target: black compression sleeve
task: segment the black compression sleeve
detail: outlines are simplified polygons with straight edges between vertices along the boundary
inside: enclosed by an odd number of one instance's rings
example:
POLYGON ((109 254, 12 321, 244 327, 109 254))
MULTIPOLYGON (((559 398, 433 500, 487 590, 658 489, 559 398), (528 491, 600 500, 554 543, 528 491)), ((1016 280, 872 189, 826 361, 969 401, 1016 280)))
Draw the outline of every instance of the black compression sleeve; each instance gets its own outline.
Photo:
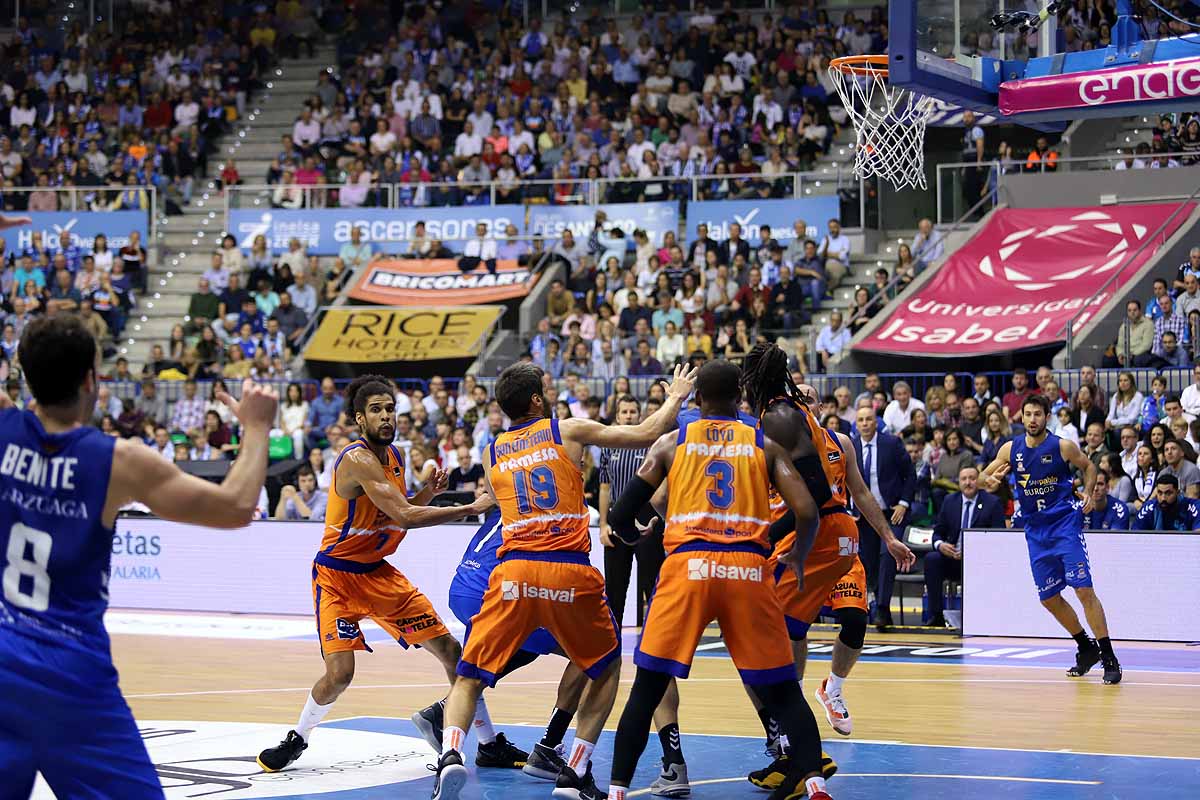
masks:
POLYGON ((818 508, 823 507, 833 496, 818 453, 808 455, 795 458, 792 463, 804 481, 818 508))
POLYGON ((635 523, 639 510, 651 500, 656 489, 639 476, 635 475, 629 482, 625 489, 609 510, 608 522, 618 537, 627 544, 632 545, 638 542, 640 535, 635 523))

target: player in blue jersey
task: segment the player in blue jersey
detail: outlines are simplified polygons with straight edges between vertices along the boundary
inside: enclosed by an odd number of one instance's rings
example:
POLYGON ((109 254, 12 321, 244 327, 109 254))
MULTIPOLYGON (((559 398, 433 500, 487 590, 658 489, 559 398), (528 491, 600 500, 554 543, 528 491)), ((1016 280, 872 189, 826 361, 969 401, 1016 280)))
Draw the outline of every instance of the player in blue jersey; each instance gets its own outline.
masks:
POLYGON ((246 380, 240 402, 221 396, 242 423, 241 453, 221 485, 187 475, 138 441, 112 438, 87 425, 98 394, 99 348, 77 315, 60 314, 38 318, 25 328, 18 354, 37 407, 34 411, 0 407, 0 697, 0 797, 28 797, 39 770, 59 798, 163 798, 163 791, 129 708, 121 695, 104 625, 114 523, 119 509, 134 500, 165 519, 225 528, 242 527, 251 521, 265 476, 268 436, 276 415, 277 395, 246 380))
POLYGON ((1103 607, 1093 588, 1092 575, 1084 535, 1084 515, 1092 513, 1098 470, 1077 445, 1048 432, 1045 425, 1051 408, 1043 395, 1032 395, 1023 401, 1021 414, 1026 434, 1002 445, 994 460, 980 477, 980 484, 989 491, 997 491, 1010 471, 1014 475, 1016 497, 1021 509, 1033 575, 1042 604, 1077 642, 1076 664, 1066 673, 1075 678, 1086 674, 1098 661, 1103 664, 1105 684, 1117 684, 1121 679, 1121 667, 1113 651, 1103 607), (1089 638, 1071 605, 1061 596, 1064 586, 1073 587, 1096 639, 1089 638), (1083 504, 1075 502, 1072 466, 1084 476, 1083 504))
MULTIPOLYGON (((1110 476, 1105 470, 1099 469, 1093 494, 1093 509, 1083 515, 1083 530, 1129 530, 1134 516, 1132 512, 1126 504, 1114 497, 1108 495, 1110 476)), ((1014 510, 1011 520, 1013 528, 1024 528, 1024 521, 1019 504, 1014 510)), ((1076 500, 1076 504, 1082 508, 1082 501, 1076 500)))

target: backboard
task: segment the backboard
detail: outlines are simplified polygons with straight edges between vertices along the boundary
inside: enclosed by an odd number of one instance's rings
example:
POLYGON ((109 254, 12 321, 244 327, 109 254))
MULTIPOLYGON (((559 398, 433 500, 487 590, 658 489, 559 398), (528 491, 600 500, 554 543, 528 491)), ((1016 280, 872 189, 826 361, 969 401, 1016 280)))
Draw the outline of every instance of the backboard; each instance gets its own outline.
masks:
POLYGON ((1080 49, 1079 32, 1068 26, 1059 31, 1054 13, 1044 13, 1045 3, 1028 0, 891 0, 889 7, 889 83, 1007 121, 1041 129, 1061 129, 1070 119, 1195 109, 1200 103, 1200 34, 1144 41, 1129 0, 1117 0, 1118 21, 1111 29, 1111 45, 1080 49), (1044 16, 1036 30, 1019 31, 1015 24, 998 31, 991 23, 995 16, 1021 13, 1044 16))

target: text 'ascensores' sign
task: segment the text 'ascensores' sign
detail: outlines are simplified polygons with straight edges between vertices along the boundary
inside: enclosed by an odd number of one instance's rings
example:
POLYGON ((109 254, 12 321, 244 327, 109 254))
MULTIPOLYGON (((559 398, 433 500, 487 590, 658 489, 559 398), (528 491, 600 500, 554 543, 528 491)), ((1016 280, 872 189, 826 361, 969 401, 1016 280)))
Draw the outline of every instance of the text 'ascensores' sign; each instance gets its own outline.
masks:
POLYGON ((933 277, 911 294, 854 347, 859 350, 939 356, 984 355, 1047 345, 1066 340, 1066 325, 1078 315, 1081 326, 1124 286, 1191 213, 1191 207, 1179 213, 1163 231, 1154 234, 1177 206, 1170 203, 1123 207, 1032 209, 1007 209, 996 212, 982 230, 948 259, 933 277))
POLYGON ((304 359, 328 362, 361 363, 471 358, 478 354, 484 337, 503 311, 501 306, 452 306, 435 308, 407 308, 370 307, 326 309, 320 325, 305 349, 304 359))
POLYGON ((349 295, 353 300, 369 303, 406 306, 491 303, 522 297, 528 294, 531 284, 532 271, 513 260, 498 260, 496 273, 489 273, 482 264, 470 273, 461 273, 456 259, 398 259, 373 261, 362 273, 349 295))

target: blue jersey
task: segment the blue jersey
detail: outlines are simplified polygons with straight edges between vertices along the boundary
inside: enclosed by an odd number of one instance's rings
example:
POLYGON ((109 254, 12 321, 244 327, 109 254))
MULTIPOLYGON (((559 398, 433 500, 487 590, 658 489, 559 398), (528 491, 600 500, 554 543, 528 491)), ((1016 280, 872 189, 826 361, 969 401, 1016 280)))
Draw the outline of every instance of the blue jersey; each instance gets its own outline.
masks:
POLYGON ((486 515, 480 527, 470 542, 456 571, 451 588, 451 593, 469 594, 481 596, 486 592, 491 574, 498 563, 497 550, 503 540, 501 529, 501 514, 499 506, 494 506, 486 515))
POLYGON ((1061 438, 1048 433, 1043 442, 1036 447, 1029 447, 1024 436, 1015 437, 1011 446, 1010 463, 1015 485, 1016 499, 1020 506, 1026 528, 1055 523, 1070 513, 1076 513, 1072 468, 1062 457, 1060 449, 1061 438))
POLYGON ((1132 519, 1132 514, 1125 503, 1113 497, 1107 497, 1105 509, 1095 509, 1091 512, 1084 515, 1084 528, 1088 530, 1129 530, 1132 519))
POLYGON ((116 440, 94 428, 83 427, 61 434, 47 433, 33 412, 11 409, 0 412, 0 555, 4 556, 0 621, 0 635, 18 635, 50 644, 109 654, 108 638, 103 625, 113 532, 102 523, 116 440))
POLYGON ((1151 531, 1170 531, 1189 532, 1200 531, 1200 501, 1180 496, 1171 510, 1163 510, 1154 498, 1146 501, 1138 512, 1133 529, 1151 531))

